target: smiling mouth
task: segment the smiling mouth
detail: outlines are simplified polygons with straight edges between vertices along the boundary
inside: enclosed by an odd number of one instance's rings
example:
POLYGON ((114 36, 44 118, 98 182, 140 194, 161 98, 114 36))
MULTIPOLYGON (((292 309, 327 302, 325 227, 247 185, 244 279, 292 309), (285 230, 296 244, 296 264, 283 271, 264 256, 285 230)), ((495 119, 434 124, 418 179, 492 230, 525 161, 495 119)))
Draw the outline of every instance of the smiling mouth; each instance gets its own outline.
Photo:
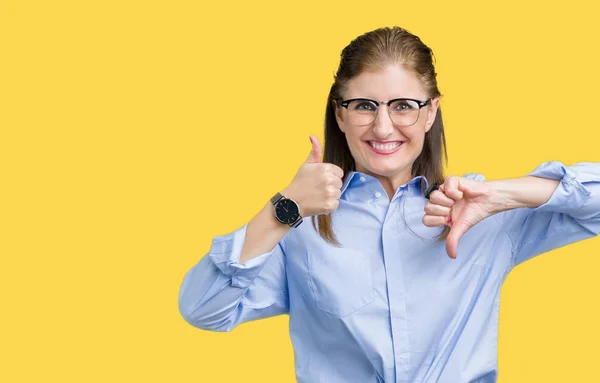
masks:
POLYGON ((368 144, 373 148, 382 151, 392 151, 400 147, 403 143, 402 141, 398 141, 386 143, 380 143, 372 141, 367 141, 368 144))

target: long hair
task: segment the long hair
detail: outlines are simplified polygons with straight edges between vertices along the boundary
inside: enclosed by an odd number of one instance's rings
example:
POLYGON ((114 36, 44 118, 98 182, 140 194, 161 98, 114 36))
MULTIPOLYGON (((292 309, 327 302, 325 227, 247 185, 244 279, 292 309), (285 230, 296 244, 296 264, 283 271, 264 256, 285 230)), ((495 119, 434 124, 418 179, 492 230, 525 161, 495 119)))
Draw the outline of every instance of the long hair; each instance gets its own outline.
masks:
MULTIPOLYGON (((417 37, 401 27, 389 28, 385 27, 366 33, 356 38, 342 50, 340 63, 327 99, 325 122, 323 162, 335 164, 344 171, 344 175, 355 170, 355 164, 344 134, 339 127, 335 116, 336 100, 339 99, 349 80, 367 70, 382 69, 389 64, 397 64, 415 74, 423 86, 429 97, 441 97, 437 84, 433 51, 417 37)), ((425 134, 423 149, 413 164, 411 171, 412 178, 421 175, 431 183, 436 182, 440 184, 444 182, 443 161, 448 162, 441 108, 438 107, 437 115, 430 130, 425 134)), ((331 213, 312 217, 312 223, 322 238, 331 244, 340 246, 332 227, 331 213)), ((447 237, 450 228, 446 226, 437 238, 442 241, 447 237)))

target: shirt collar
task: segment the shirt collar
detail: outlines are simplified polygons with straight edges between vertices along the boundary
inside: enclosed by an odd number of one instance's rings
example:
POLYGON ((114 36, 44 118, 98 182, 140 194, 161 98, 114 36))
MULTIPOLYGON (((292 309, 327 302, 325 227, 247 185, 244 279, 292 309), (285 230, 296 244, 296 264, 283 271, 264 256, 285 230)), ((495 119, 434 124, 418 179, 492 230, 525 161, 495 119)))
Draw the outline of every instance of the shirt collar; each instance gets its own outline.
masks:
MULTIPOLYGON (((369 180, 379 182, 376 178, 370 175, 361 172, 355 171, 351 171, 347 173, 342 186, 340 190, 343 196, 345 190, 349 187, 352 188, 358 186, 364 181, 361 180, 369 180)), ((416 176, 406 184, 401 185, 397 188, 400 189, 408 184, 410 186, 415 185, 418 190, 418 193, 423 193, 421 192, 429 187, 428 180, 423 176, 416 176), (426 185, 422 190, 420 186, 422 181, 426 185)))
POLYGON ((355 176, 358 177, 359 172, 354 171, 350 171, 350 172, 346 174, 343 184, 340 190, 342 190, 341 191, 342 196, 345 190, 348 186, 350 182, 355 176))

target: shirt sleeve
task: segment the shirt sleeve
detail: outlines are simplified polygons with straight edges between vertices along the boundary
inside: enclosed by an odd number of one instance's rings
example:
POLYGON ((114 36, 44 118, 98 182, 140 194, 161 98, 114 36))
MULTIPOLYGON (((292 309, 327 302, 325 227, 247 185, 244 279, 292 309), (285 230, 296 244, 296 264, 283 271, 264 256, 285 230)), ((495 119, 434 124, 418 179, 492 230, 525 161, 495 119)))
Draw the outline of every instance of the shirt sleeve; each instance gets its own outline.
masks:
POLYGON ((569 166, 557 161, 552 161, 543 163, 527 175, 559 180, 561 181, 547 202, 535 208, 520 208, 501 212, 495 216, 512 241, 511 262, 513 267, 537 255, 565 245, 596 236, 600 233, 600 163, 582 162, 569 166))
POLYGON ((245 225, 231 233, 214 238, 209 252, 194 266, 185 275, 180 288, 178 301, 181 315, 192 326, 211 331, 229 331, 243 322, 289 313, 289 303, 286 274, 285 256, 282 244, 283 239, 270 251, 253 258, 240 265, 239 261, 247 227, 246 223, 245 225))

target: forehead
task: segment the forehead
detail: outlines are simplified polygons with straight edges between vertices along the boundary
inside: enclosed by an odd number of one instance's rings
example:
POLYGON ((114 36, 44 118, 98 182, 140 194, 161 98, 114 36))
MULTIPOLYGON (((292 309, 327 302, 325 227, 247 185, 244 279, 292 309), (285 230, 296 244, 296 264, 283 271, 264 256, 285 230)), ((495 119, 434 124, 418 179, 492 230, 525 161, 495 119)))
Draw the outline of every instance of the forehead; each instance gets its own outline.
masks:
POLYGON ((343 96, 345 99, 356 98, 369 98, 381 101, 402 97, 411 98, 423 99, 427 97, 426 93, 421 83, 412 71, 407 70, 398 64, 389 64, 385 68, 375 69, 364 71, 347 82, 343 96))

